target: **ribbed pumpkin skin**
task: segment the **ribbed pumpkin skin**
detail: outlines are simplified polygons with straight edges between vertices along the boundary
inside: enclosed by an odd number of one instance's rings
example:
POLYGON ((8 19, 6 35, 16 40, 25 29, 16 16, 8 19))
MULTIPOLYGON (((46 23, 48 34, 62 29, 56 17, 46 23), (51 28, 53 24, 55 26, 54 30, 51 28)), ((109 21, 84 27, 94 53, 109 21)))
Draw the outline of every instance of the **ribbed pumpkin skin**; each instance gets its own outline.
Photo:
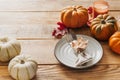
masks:
POLYGON ((120 32, 116 32, 110 37, 109 41, 109 45, 113 52, 114 51, 116 53, 120 54, 120 32))
POLYGON ((103 14, 105 15, 99 15, 95 18, 93 20, 91 24, 91 28, 90 26, 91 32, 96 39, 101 40, 108 40, 111 35, 118 30, 117 23, 116 24, 116 19, 113 17, 107 14, 103 14))
POLYGON ((83 6, 72 6, 67 8, 66 8, 62 10, 61 15, 61 20, 64 25, 69 28, 77 28, 82 26, 87 23, 88 19, 88 14, 87 9, 82 7, 83 6))
POLYGON ((14 57, 20 54, 21 49, 21 45, 20 45, 19 41, 13 38, 7 37, 0 37, 0 62, 6 62, 10 60, 14 57))
POLYGON ((36 76, 37 66, 38 68, 37 62, 33 60, 30 56, 26 55, 19 55, 17 56, 11 60, 8 66, 8 70, 10 74, 12 77, 13 78, 16 80, 32 80, 30 79, 34 78, 35 74, 36 76))

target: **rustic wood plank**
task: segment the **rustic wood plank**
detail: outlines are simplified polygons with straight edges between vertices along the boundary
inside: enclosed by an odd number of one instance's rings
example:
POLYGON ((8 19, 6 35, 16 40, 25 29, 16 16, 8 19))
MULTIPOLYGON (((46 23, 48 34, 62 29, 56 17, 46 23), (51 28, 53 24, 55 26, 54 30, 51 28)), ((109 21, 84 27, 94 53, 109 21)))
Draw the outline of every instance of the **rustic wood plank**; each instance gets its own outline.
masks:
MULTIPOLYGON (((38 68, 36 76, 33 80, 64 80, 62 79, 67 80, 118 80, 120 79, 119 74, 120 76, 119 70, 120 72, 120 65, 116 65, 118 64, 114 65, 97 65, 87 69, 80 70, 76 69, 72 69, 65 67, 62 65, 39 65, 38 68)), ((7 66, 0 66, 0 79, 5 80, 12 80, 12 79, 9 74, 7 68, 7 66)))
MULTIPOLYGON (((17 26, 22 25, 32 25, 41 24, 48 25, 48 26, 56 24, 58 21, 62 21, 60 19, 60 13, 62 12, 0 12, 0 25, 13 25, 17 26)), ((117 18, 120 17, 120 15, 119 17, 120 11, 115 11, 117 12, 112 11, 110 12, 109 13, 109 14, 117 18)), ((52 27, 47 27, 50 28, 52 27)))
POLYGON ((0 6, 1 4, 0 9, 0 11, 59 11, 60 10, 64 7, 70 5, 76 5, 74 4, 79 5, 83 5, 84 3, 84 6, 88 6, 90 4, 85 4, 86 2, 91 3, 91 1, 89 0, 81 1, 83 0, 77 1, 69 0, 63 1, 59 0, 53 1, 55 0, 15 0, 11 1, 7 0, 0 0, 0 6))
MULTIPOLYGON (((10 25, 17 25, 15 26, 20 25, 24 25, 26 24, 29 25, 27 24, 32 25, 41 24, 48 25, 48 26, 56 24, 59 20, 60 22, 60 12, 0 12, 0 25, 7 25, 5 24, 10 25)), ((109 14, 117 18, 120 17, 120 15, 119 17, 120 11, 115 12, 111 11, 110 13, 109 11, 109 14)))
POLYGON ((25 40, 27 41, 22 40, 21 42, 22 48, 21 54, 26 54, 27 56, 27 54, 32 56, 38 63, 39 64, 56 64, 57 63, 58 65, 58 62, 55 57, 54 54, 54 48, 56 44, 58 41, 59 40, 33 40, 35 41, 31 40, 25 40))
MULTIPOLYGON (((17 37, 22 43, 23 48, 22 53, 25 54, 29 54, 35 57, 35 58, 38 62, 40 64, 59 64, 57 60, 55 58, 53 52, 54 54, 54 50, 55 44, 56 44, 58 40, 54 40, 52 36, 51 37, 51 33, 53 29, 54 28, 58 25, 52 24, 51 25, 37 24, 30 25, 26 24, 22 25, 18 24, 20 25, 14 24, 16 25, 0 25, 0 36, 4 36, 5 35, 13 37, 17 37), (51 49, 49 53, 49 50, 45 50, 47 49, 51 49), (46 56, 48 58, 43 58, 46 56), (33 49, 33 51, 30 50, 33 49), (52 54, 49 54, 50 53, 52 54)), ((112 52, 109 47, 107 42, 101 42, 102 46, 104 50, 104 55, 102 59, 99 64, 119 64, 120 62, 120 56, 117 55, 112 52)), ((74 31, 78 34, 83 34, 91 36, 90 31, 88 27, 85 27, 77 29, 74 31)), ((119 12, 114 12, 110 15, 113 15, 118 16, 119 14, 119 12)), ((3 64, 2 64, 0 65, 5 65, 3 64)))
POLYGON ((45 65, 40 65, 37 73, 36 79, 41 80, 41 79, 45 79, 48 80, 46 79, 53 80, 64 80, 62 79, 67 80, 118 80, 120 79, 119 74, 120 76, 119 70, 120 70, 119 66, 120 68, 120 65, 97 65, 93 67, 86 69, 81 70, 73 69, 68 68, 60 65, 50 65, 46 66, 48 65, 43 66, 45 65))
MULTIPOLYGON (((38 13, 28 12, 23 13, 21 12, 0 12, 0 36, 7 35, 7 36, 11 36, 24 39, 26 38, 26 39, 30 38, 35 39, 33 38, 40 39, 48 39, 46 38, 50 39, 51 38, 52 40, 53 36, 52 38, 52 33, 53 29, 57 27, 59 25, 55 24, 59 21, 60 21, 59 14, 60 16, 60 12, 36 12, 38 13)), ((76 30, 79 32, 83 34, 87 34, 89 30, 90 29, 85 30, 80 28, 81 29, 76 30)), ((118 18, 120 13, 120 12, 110 12, 109 14, 118 18)), ((119 23, 120 25, 120 22, 119 23)))
POLYGON ((30 24, 28 25, 33 24, 31 25, 38 24, 45 24, 49 25, 52 24, 56 24, 57 21, 61 21, 60 20, 59 16, 60 18, 60 12, 0 12, 0 25, 7 25, 5 24, 9 25, 13 25, 11 24, 17 25, 21 25, 28 24, 26 25, 30 24))
MULTIPOLYGON (((76 5, 82 5, 86 7, 90 6, 94 0, 44 0, 11 0, 13 1, 7 0, 0 0, 0 36, 5 36, 5 35, 13 37, 17 37, 17 39, 21 42, 22 48, 21 54, 25 54, 30 55, 37 61, 39 65, 36 77, 32 80, 118 80, 120 79, 119 74, 120 76, 119 70, 120 72, 120 56, 111 51, 108 45, 108 42, 100 42, 102 45, 104 52, 103 58, 102 59, 99 63, 92 67, 87 69, 80 70, 67 68, 59 63, 54 56, 54 49, 56 44, 59 40, 58 39, 54 39, 51 35, 52 30, 57 26, 56 22, 60 21, 60 10, 67 6, 76 5)), ((119 6, 120 2, 119 0, 107 0, 110 4, 110 14, 116 17, 118 17, 120 13, 120 8, 119 10, 120 4, 119 6)), ((8 65, 8 63, 0 63, 0 78, 2 80, 13 80, 10 76, 7 69, 7 66, 1 66, 2 65, 8 65)), ((83 34, 91 36, 88 26, 83 28, 77 29, 74 31, 78 34, 83 34)))
MULTIPOLYGON (((21 52, 20 54, 24 54, 32 56, 35 60, 36 62, 37 60, 38 64, 58 64, 58 62, 55 57, 54 54, 54 48, 56 44, 58 41, 59 40, 20 40, 21 46, 22 47, 21 52)), ((0 65, 8 65, 8 63, 2 63, 1 61, 0 65)))
MULTIPOLYGON (((22 51, 21 53, 25 54, 29 54, 33 56, 36 60, 38 63, 39 64, 59 64, 54 55, 54 50, 55 46, 58 41, 59 40, 21 40, 22 47, 22 51)), ((103 48, 104 54, 102 60, 97 64, 120 64, 120 56, 111 51, 111 50, 108 45, 108 42, 100 42, 103 48)))
POLYGON ((0 66, 0 79, 3 80, 12 80, 12 78, 10 76, 8 72, 8 66, 0 66))
MULTIPOLYGON (((91 3, 96 0, 54 0, 56 1, 52 0, 11 0, 13 1, 7 0, 0 0, 0 11, 59 11, 65 7, 67 6, 78 5, 83 5, 81 6, 87 7, 93 4, 91 3)), ((110 6, 110 10, 120 10, 119 7, 120 1, 116 0, 106 0, 109 2, 110 6)))
MULTIPOLYGON (((25 54, 29 54, 35 57, 39 64, 59 64, 57 60, 55 59, 54 54, 54 50, 55 46, 58 41, 59 40, 54 40, 54 39, 52 40, 21 40, 21 42, 23 46, 23 48, 22 53, 25 54), (34 50, 29 50, 29 49, 33 49, 34 50), (47 49, 49 50, 46 50, 47 49)), ((102 59, 99 64, 120 64, 120 56, 111 51, 111 50, 108 45, 108 42, 103 42, 99 41, 103 48, 104 54, 102 59)), ((89 37, 90 34, 88 33, 87 32, 86 35, 88 34, 89 37)))
POLYGON ((40 24, 38 25, 0 25, 0 36, 5 36, 18 37, 16 38, 21 40, 22 39, 23 40, 30 39, 28 40, 33 39, 31 40, 36 39, 43 39, 41 40, 46 39, 53 39, 54 37, 53 38, 52 33, 53 29, 58 25, 54 24, 56 25, 46 25, 42 24, 44 25, 40 24))
MULTIPOLYGON (((55 46, 58 41, 57 39, 55 40, 20 40, 22 47, 21 55, 22 54, 27 54, 32 56, 38 63, 39 64, 60 64, 57 60, 54 55, 54 50, 55 46)), ((111 51, 111 50, 108 45, 108 42, 100 42, 103 48, 104 53, 103 57, 98 64, 120 64, 120 56, 111 51)), ((0 65, 6 65, 9 63, 0 63, 0 65)))

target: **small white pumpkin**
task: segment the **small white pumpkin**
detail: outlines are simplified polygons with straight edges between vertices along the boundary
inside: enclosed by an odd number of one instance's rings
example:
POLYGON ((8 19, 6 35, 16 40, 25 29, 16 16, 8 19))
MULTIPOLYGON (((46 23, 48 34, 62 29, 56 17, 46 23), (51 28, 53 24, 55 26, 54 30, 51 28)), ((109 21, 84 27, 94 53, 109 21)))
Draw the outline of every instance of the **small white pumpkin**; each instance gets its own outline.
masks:
POLYGON ((14 38, 4 37, 0 37, 0 61, 2 62, 6 62, 10 60, 17 55, 19 55, 21 50, 21 46, 19 42, 19 41, 14 38))
POLYGON ((37 70, 37 66, 38 66, 36 61, 35 61, 29 56, 25 55, 21 54, 23 55, 19 55, 12 59, 9 64, 8 66, 8 70, 10 74, 14 79, 19 80, 28 80, 32 79, 35 75, 37 70))

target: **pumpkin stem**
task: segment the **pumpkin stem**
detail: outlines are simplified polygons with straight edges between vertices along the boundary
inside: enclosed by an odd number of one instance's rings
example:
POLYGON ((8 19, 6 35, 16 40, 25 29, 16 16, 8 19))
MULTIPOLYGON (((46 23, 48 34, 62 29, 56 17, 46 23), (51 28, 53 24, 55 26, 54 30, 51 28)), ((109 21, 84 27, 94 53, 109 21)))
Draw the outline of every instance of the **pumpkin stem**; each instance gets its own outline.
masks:
POLYGON ((23 60, 22 59, 20 63, 23 64, 26 62, 23 60))
POLYGON ((101 23, 104 24, 106 23, 105 20, 101 20, 101 23))
POLYGON ((72 9, 76 11, 76 8, 75 7, 72 9))

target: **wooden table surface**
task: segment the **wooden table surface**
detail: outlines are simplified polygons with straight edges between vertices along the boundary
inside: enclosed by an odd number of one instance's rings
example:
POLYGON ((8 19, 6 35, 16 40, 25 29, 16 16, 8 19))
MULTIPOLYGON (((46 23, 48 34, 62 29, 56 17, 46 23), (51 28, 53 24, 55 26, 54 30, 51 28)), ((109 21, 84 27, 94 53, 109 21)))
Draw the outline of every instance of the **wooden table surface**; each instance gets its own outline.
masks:
MULTIPOLYGON (((53 29, 57 27, 57 22, 60 21, 60 10, 67 6, 76 5, 81 5, 87 8, 88 6, 92 5, 92 4, 94 0, 0 0, 0 36, 8 36, 17 37, 17 38, 20 42, 22 46, 22 49, 21 54, 28 54, 34 57, 34 58, 38 63, 38 69, 36 77, 32 80, 120 80, 120 55, 118 55, 112 52, 109 47, 107 42, 100 42, 104 51, 102 60, 94 66, 93 67, 81 70, 73 69, 67 67, 59 63, 56 59, 54 55, 54 49, 56 44, 59 40, 60 39, 55 39, 51 34, 53 30, 53 29)), ((109 14, 115 16, 115 17, 119 17, 120 13, 120 0, 105 0, 109 2, 110 6, 110 10, 109 14)), ((8 63, 0 63, 0 80, 12 80, 8 72, 8 63)), ((77 30, 76 31, 77 34, 84 34, 90 36, 91 36, 88 26, 77 30)))

